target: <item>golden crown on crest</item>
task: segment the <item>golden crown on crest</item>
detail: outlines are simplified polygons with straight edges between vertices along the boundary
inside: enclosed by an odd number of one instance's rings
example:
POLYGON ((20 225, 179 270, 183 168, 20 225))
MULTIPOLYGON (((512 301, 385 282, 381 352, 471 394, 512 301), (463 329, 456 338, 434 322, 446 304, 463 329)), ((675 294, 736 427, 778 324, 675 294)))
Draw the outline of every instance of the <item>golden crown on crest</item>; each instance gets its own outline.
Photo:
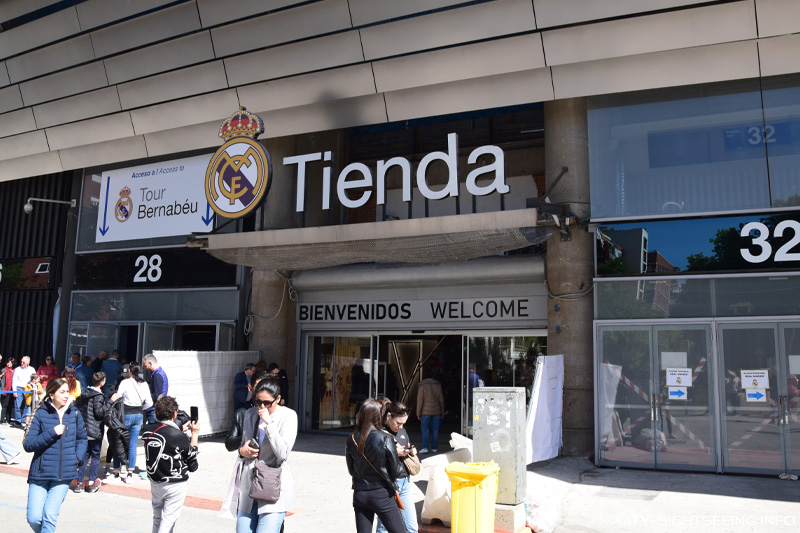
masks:
POLYGON ((131 192, 131 189, 126 186, 120 190, 119 194, 121 197, 125 197, 130 196, 131 192))
POLYGON ((226 119, 222 124, 219 131, 219 136, 227 141, 235 137, 248 137, 255 140, 259 134, 264 133, 264 127, 263 120, 256 115, 246 111, 246 107, 240 107, 239 110, 226 119))

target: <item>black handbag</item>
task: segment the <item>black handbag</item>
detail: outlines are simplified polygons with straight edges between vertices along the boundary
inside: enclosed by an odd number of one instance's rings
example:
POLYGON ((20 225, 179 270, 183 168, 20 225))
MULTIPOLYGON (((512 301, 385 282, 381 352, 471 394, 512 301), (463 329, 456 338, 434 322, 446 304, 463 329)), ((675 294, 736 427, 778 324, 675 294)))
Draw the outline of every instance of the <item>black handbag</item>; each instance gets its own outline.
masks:
MULTIPOLYGON (((282 468, 280 465, 274 467, 256 458, 252 471, 251 485, 248 493, 251 499, 268 502, 275 502, 279 499, 281 491, 281 476, 282 468)), ((254 438, 257 438, 258 428, 258 423, 256 423, 254 438)))

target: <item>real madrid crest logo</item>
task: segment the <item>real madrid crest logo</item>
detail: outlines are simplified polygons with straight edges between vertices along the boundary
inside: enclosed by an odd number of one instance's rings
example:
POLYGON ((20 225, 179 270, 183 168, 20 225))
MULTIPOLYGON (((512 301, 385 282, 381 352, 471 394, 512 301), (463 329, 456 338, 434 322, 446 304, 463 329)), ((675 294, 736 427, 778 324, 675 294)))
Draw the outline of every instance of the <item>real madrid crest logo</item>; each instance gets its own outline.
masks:
POLYGON ((128 220, 133 210, 133 202, 130 197, 131 191, 126 185, 119 193, 120 197, 115 206, 115 218, 120 222, 124 222, 128 220))
POLYGON ((237 218, 248 214, 258 206, 270 187, 272 171, 269 155, 255 138, 264 131, 263 122, 260 117, 246 111, 245 107, 240 107, 238 111, 225 120, 219 130, 219 136, 226 141, 212 157, 206 171, 205 184, 206 197, 213 210, 220 215, 229 218, 237 218))

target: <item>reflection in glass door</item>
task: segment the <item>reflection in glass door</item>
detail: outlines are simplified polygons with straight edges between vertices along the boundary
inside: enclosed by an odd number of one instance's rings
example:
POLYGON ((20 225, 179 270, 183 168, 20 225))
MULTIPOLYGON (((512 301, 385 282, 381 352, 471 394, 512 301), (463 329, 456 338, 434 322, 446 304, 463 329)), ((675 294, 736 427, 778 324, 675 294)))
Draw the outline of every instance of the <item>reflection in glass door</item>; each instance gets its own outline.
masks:
POLYGON ((536 358, 547 353, 547 336, 471 336, 466 339, 467 345, 467 359, 466 364, 467 372, 464 383, 464 398, 465 398, 462 433, 472 435, 472 392, 476 386, 510 387, 524 387, 526 391, 526 404, 530 399, 531 389, 534 379, 534 371, 536 358))
POLYGON ((787 452, 787 466, 786 471, 796 474, 800 473, 800 395, 799 391, 800 373, 800 324, 795 323, 781 325, 781 353, 786 356, 782 359, 786 366, 786 387, 782 403, 783 407, 783 424, 785 439, 785 448, 787 452))
POLYGON ((357 410, 363 400, 375 393, 377 385, 377 365, 372 363, 372 344, 370 336, 356 337, 307 336, 306 372, 305 425, 306 429, 323 430, 346 430, 353 427, 357 410))
POLYGON ((655 464, 655 447, 665 444, 656 434, 654 409, 655 399, 652 387, 651 366, 652 342, 650 326, 598 326, 597 335, 599 403, 598 410, 598 444, 600 461, 604 464, 618 464, 653 468, 655 464))
POLYGON ((100 352, 104 350, 110 354, 112 350, 117 349, 119 337, 120 327, 116 325, 89 323, 87 337, 87 353, 94 359, 100 352))
POLYGON ((174 346, 174 339, 175 325, 167 324, 151 323, 149 322, 144 324, 144 332, 142 356, 152 353, 156 350, 172 350, 174 346))
POLYGON ((777 326, 773 324, 736 324, 719 324, 719 341, 724 401, 720 412, 724 442, 723 464, 727 470, 768 472, 784 472, 784 454, 780 423, 780 385, 777 346, 777 326), (766 383, 758 383, 758 375, 766 377, 766 383))
POLYGON ((711 354, 710 325, 668 325, 654 327, 657 364, 655 368, 657 373, 656 406, 656 438, 663 445, 655 447, 657 467, 704 467, 709 470, 716 468, 716 452, 713 428, 714 412, 711 354))

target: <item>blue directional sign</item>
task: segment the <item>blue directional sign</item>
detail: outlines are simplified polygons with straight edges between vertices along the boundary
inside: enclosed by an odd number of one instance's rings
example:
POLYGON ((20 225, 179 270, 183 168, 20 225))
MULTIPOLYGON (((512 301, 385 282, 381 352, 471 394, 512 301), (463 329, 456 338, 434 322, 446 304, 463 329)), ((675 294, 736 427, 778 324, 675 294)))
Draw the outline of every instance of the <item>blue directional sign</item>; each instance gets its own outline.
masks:
POLYGON ((766 394, 766 389, 747 389, 746 394, 746 401, 751 402, 766 402, 767 395, 766 394))
POLYGON ((687 400, 687 387, 669 387, 669 393, 668 395, 670 400, 687 400))

